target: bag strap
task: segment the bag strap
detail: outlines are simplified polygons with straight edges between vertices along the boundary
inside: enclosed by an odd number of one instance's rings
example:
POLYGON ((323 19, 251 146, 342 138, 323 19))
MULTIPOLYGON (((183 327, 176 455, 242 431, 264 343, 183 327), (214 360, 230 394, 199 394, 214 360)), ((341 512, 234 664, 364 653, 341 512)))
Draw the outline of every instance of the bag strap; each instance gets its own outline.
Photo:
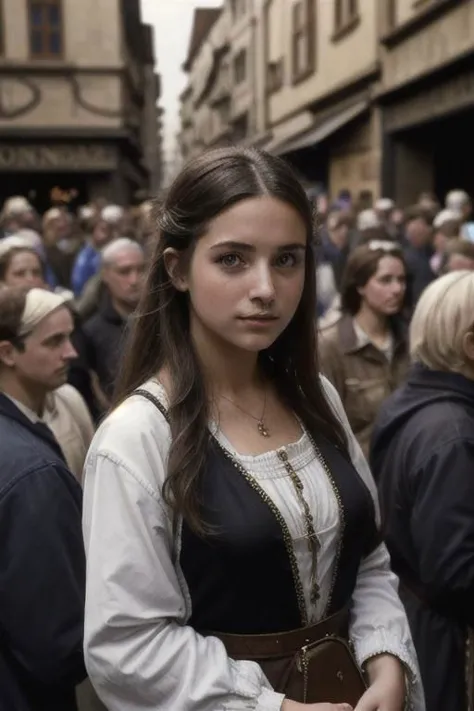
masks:
POLYGON ((154 395, 144 388, 141 388, 134 391, 131 395, 138 395, 143 397, 152 403, 160 412, 166 420, 169 425, 170 421, 169 415, 167 410, 161 401, 154 395))
MULTIPOLYGON (((131 395, 138 395, 144 398, 153 404, 156 408, 163 416, 168 424, 170 424, 170 420, 168 412, 166 408, 160 400, 154 395, 144 388, 141 388, 134 391, 131 395)), ((172 524, 173 538, 176 539, 177 529, 178 531, 178 524, 177 517, 172 515, 171 518, 172 524)))

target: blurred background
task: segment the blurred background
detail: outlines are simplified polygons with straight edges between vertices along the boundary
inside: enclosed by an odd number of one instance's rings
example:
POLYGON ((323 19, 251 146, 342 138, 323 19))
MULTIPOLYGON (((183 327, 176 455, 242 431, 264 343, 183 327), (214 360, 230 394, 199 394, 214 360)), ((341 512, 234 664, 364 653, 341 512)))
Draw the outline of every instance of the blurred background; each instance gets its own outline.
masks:
POLYGON ((0 0, 0 202, 13 195, 25 195, 39 213, 58 203, 75 207, 99 199, 123 205, 135 204, 160 193, 186 159, 211 146, 236 143, 259 146, 293 163, 310 195, 340 196, 342 190, 367 205, 384 194, 402 205, 412 204, 423 190, 441 199, 452 186, 474 194, 470 132, 474 116, 474 1, 454 0, 201 0, 0 0))

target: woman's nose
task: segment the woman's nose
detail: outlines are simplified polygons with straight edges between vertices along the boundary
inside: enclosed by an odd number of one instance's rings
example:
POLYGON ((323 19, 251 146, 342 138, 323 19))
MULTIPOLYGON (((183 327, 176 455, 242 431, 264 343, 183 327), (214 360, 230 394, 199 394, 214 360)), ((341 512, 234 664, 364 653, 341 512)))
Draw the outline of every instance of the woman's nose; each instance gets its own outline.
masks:
POLYGON ((260 300, 266 302, 272 301, 275 297, 275 288, 270 268, 267 265, 259 267, 256 271, 254 283, 252 289, 251 298, 260 300))

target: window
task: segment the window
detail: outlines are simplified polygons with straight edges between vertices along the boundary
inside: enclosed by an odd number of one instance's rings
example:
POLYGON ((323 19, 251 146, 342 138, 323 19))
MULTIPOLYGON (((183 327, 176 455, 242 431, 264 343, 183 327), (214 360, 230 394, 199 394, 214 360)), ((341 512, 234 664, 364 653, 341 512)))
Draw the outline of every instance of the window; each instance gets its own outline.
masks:
POLYGON ((62 13, 61 0, 29 0, 30 55, 32 58, 50 58, 54 59, 61 58, 63 50, 62 13))
POLYGON ((359 5, 358 0, 336 0, 335 5, 335 32, 336 34, 347 29, 349 27, 358 19, 359 5))
POLYGON ((249 118, 247 112, 240 117, 234 121, 232 128, 232 140, 237 143, 244 140, 248 136, 249 128, 249 118))
POLYGON ((234 80, 235 84, 239 84, 245 81, 247 76, 247 53, 245 49, 241 49, 234 59, 234 80))
POLYGON ((292 6, 292 21, 293 35, 292 40, 293 80, 295 82, 305 78, 313 72, 315 67, 315 25, 314 0, 300 0, 292 6))
POLYGON ((217 109, 217 113, 218 113, 221 126, 226 126, 230 119, 230 113, 231 105, 230 100, 226 100, 221 102, 217 109))
POLYGON ((284 80, 284 71, 283 59, 279 59, 278 61, 269 62, 267 66, 267 90, 270 94, 278 91, 282 88, 284 80))
POLYGON ((396 28, 397 24, 397 0, 386 0, 386 31, 390 32, 396 28))

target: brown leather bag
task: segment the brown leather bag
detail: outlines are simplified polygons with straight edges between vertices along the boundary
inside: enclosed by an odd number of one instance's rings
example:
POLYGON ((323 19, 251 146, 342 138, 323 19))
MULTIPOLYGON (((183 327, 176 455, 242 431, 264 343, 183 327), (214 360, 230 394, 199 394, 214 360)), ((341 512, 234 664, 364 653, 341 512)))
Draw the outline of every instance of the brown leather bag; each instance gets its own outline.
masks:
POLYGON ((274 690, 284 694, 288 699, 303 703, 348 703, 354 707, 367 688, 363 675, 356 662, 347 641, 348 613, 344 611, 332 616, 313 626, 279 634, 249 635, 215 634, 223 643, 229 656, 237 660, 244 659, 258 662, 274 690))

